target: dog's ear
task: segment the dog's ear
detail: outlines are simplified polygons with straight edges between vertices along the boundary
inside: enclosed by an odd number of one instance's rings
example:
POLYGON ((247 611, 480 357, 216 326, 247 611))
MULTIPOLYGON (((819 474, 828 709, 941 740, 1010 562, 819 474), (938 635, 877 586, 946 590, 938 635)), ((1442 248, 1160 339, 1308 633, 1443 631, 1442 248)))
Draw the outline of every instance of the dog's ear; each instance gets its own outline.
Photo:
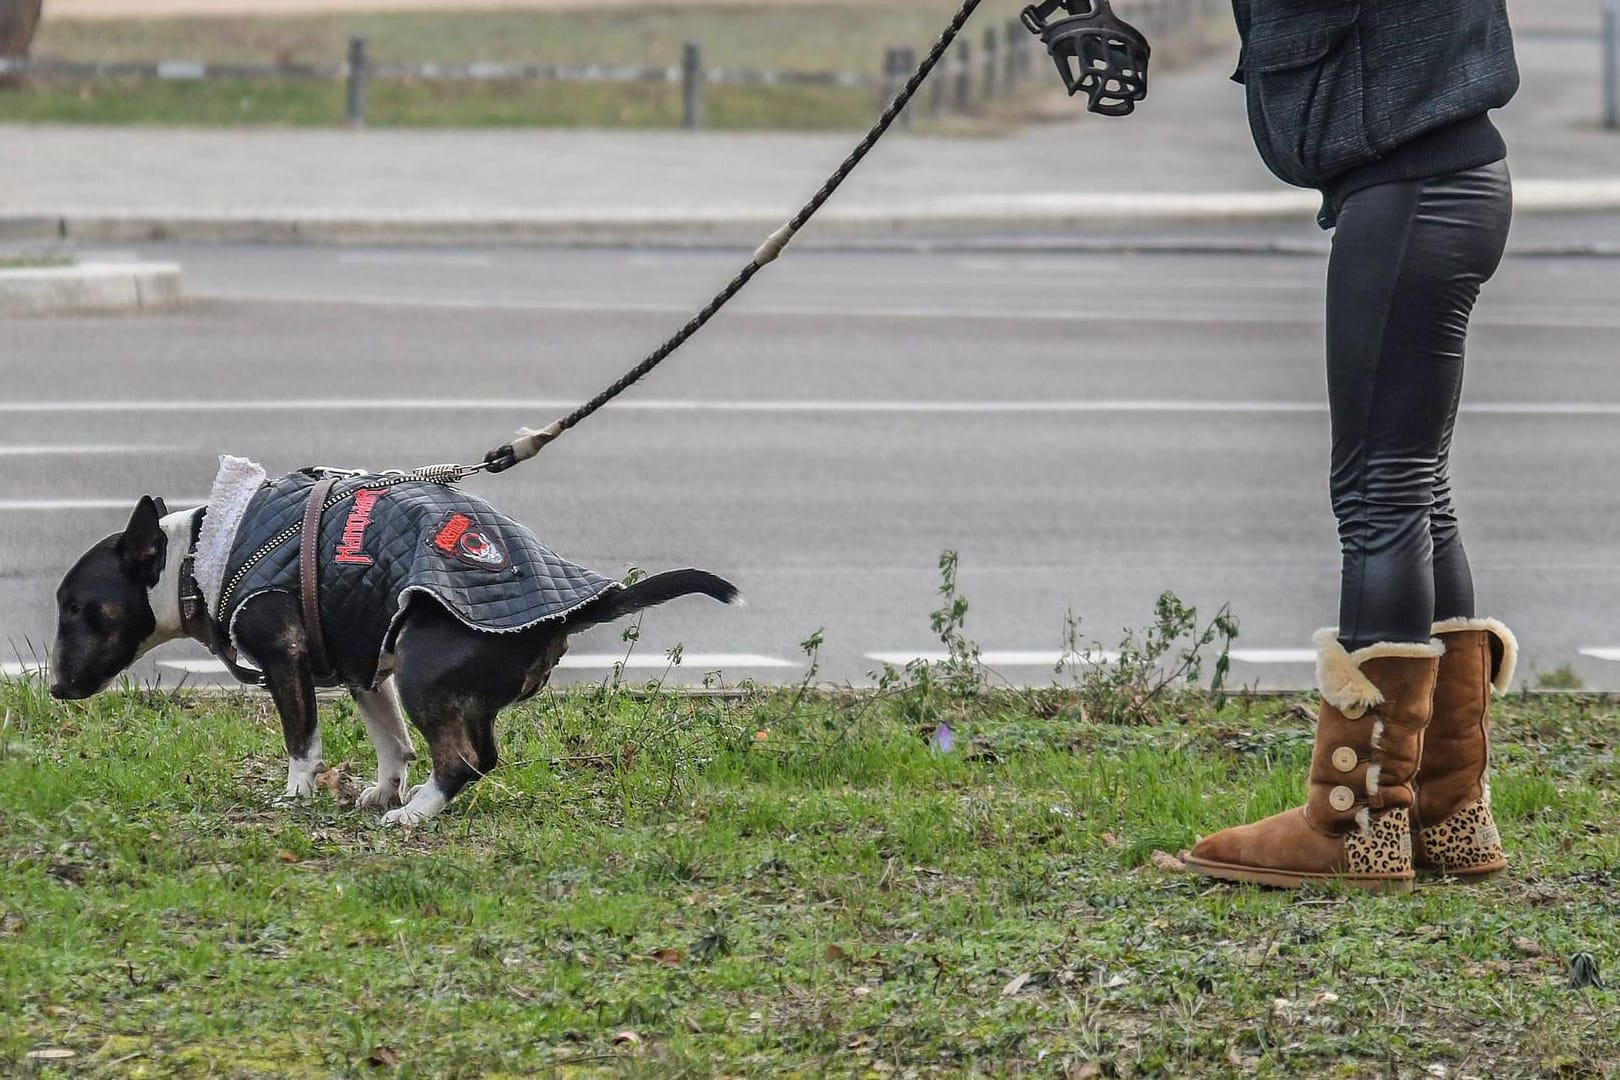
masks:
POLYGON ((125 530, 117 542, 116 549, 122 569, 127 576, 148 588, 155 586, 160 579, 167 552, 167 538, 161 526, 162 513, 158 502, 149 496, 143 496, 135 509, 125 530))
POLYGON ((161 497, 155 496, 151 496, 152 501, 156 509, 159 518, 166 517, 169 513, 165 500, 161 497))

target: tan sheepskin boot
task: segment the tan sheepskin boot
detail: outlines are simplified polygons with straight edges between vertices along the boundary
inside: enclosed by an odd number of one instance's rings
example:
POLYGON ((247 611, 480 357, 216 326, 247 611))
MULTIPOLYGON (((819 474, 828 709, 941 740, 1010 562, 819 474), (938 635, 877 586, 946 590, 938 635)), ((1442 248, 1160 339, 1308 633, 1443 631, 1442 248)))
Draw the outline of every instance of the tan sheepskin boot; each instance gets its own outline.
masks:
POLYGON ((1305 806, 1247 825, 1229 828, 1204 839, 1182 858, 1188 869, 1213 878, 1283 887, 1336 880, 1371 890, 1410 891, 1413 879, 1410 809, 1414 801, 1414 784, 1443 648, 1440 643, 1379 643, 1348 654, 1330 627, 1315 634, 1318 684, 1322 695, 1305 806))
POLYGON ((1446 647, 1440 661, 1431 722, 1425 736, 1417 781, 1417 798, 1412 819, 1415 867, 1466 878, 1490 875, 1505 869, 1508 864, 1491 810, 1488 778, 1490 727, 1489 714, 1492 691, 1505 692, 1511 687, 1518 651, 1516 637, 1495 619, 1458 618, 1435 624, 1434 633, 1446 647))

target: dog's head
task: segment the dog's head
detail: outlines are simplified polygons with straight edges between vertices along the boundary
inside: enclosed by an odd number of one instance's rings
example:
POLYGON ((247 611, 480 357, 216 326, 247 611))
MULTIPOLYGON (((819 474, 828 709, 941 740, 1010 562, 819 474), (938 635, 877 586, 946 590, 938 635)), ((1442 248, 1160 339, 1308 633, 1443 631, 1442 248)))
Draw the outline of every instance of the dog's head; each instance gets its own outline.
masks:
POLYGON ((158 584, 165 563, 168 541, 160 522, 165 512, 161 501, 143 495, 123 532, 107 537, 90 548, 66 574, 57 591, 58 627, 50 656, 51 694, 60 699, 83 699, 99 691, 139 656, 142 644, 155 632, 156 622, 148 590, 158 584))

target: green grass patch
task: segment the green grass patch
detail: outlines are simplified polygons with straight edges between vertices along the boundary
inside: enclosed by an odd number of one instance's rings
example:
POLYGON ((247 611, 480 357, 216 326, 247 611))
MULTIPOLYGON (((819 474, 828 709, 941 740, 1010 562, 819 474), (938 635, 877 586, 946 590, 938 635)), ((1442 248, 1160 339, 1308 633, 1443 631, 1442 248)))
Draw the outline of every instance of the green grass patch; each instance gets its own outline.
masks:
MULTIPOLYGON (((350 35, 365 35, 374 62, 679 65, 683 41, 700 42, 708 66, 879 73, 885 46, 927 47, 954 6, 930 1, 889 5, 706 8, 549 12, 426 12, 278 18, 183 18, 77 21, 46 20, 33 50, 36 58, 85 61, 178 59, 249 63, 338 63, 344 58, 350 35)), ((197 83, 34 80, 20 90, 0 93, 0 121, 236 125, 241 124, 340 125, 344 118, 343 87, 336 83, 252 83, 213 79, 197 83)), ((371 85, 368 119, 378 126, 553 126, 674 127, 681 119, 679 86, 515 82, 446 84, 379 81, 371 85)), ((706 96, 706 125, 718 129, 858 128, 876 119, 878 90, 825 87, 709 87, 706 96)))
POLYGON ((584 691, 546 696, 502 718, 503 766, 422 830, 386 830, 338 796, 372 765, 362 726, 347 702, 322 710, 331 789, 302 804, 276 804, 283 771, 278 726, 261 698, 117 692, 71 706, 50 701, 34 683, 0 683, 0 1072, 122 1076, 916 1075, 1313 1076, 1601 1076, 1620 1062, 1620 1014, 1613 991, 1569 987, 1570 959, 1586 951, 1606 970, 1620 966, 1620 813, 1615 786, 1620 706, 1598 697, 1511 698, 1498 709, 1497 812, 1515 864, 1509 876, 1471 887, 1432 881, 1406 897, 1228 888, 1159 868, 1150 857, 1219 827, 1299 801, 1311 741, 1308 710, 1281 698, 1174 696, 1151 722, 1120 723, 1070 691, 986 694, 951 705, 957 750, 932 753, 914 688, 862 695, 768 693, 737 699, 584 691), (57 1065, 23 1055, 53 1048, 77 1055, 57 1065))

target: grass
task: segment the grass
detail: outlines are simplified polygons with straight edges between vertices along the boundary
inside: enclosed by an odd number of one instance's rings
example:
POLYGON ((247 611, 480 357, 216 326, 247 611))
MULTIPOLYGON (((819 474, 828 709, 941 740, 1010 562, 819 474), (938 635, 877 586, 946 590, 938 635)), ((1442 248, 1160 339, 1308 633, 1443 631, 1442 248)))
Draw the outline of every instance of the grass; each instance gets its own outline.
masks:
POLYGON ((371 765, 362 727, 347 703, 325 708, 326 760, 343 764, 311 802, 279 806, 280 733, 261 698, 120 692, 71 706, 50 701, 33 682, 0 683, 0 858, 0 1070, 47 1076, 1008 1075, 1076 1076, 1610 1076, 1620 1067, 1620 1016, 1614 991, 1570 988, 1566 972, 1577 953, 1620 965, 1620 819, 1615 751, 1620 705, 1594 696, 1512 697, 1498 709, 1497 812, 1516 864, 1508 876, 1476 887, 1431 881, 1407 897, 1216 887, 1154 863, 1201 833, 1297 803, 1310 748, 1307 703, 1284 698, 1173 696, 1152 723, 1118 723, 1064 691, 992 693, 952 704, 957 750, 931 753, 916 688, 867 695, 764 693, 731 698, 584 691, 546 696, 502 719, 503 766, 425 829, 387 832, 340 797, 371 765), (23 1055, 51 1049, 77 1055, 58 1063, 23 1055))
MULTIPOLYGON (((609 63, 678 66, 683 41, 701 42, 708 66, 880 73, 884 47, 906 43, 923 49, 936 35, 955 4, 917 0, 891 5, 708 8, 684 11, 657 7, 612 11, 413 13, 277 18, 182 18, 45 22, 33 49, 35 57, 69 60, 203 59, 215 62, 340 62, 352 33, 365 36, 375 62, 609 63)), ((235 125, 240 124, 339 125, 344 117, 343 85, 318 83, 103 81, 76 83, 36 80, 20 91, 0 92, 0 121, 235 125)), ((371 85, 369 120, 379 126, 484 126, 493 125, 673 127, 681 118, 680 87, 542 83, 449 84, 380 82, 371 85)), ((877 90, 827 87, 710 87, 707 94, 706 125, 718 129, 860 128, 876 117, 877 90)))

